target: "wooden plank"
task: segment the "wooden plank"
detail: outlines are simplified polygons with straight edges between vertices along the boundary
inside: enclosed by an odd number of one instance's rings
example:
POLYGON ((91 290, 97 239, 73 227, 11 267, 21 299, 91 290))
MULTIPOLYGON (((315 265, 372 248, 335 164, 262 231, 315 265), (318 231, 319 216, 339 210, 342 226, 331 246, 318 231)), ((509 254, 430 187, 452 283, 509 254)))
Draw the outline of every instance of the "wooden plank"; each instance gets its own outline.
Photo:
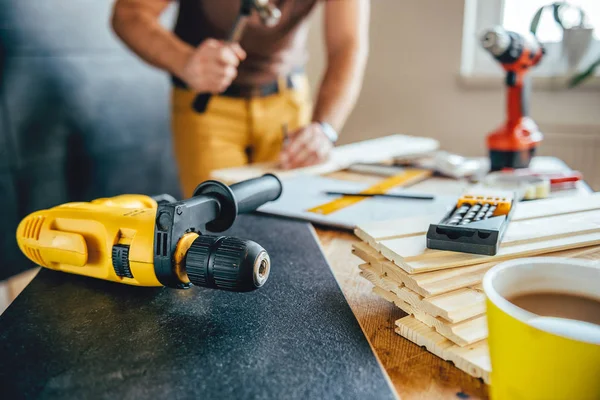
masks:
POLYGON ((461 322, 485 313, 485 296, 482 292, 475 289, 467 288, 462 288, 457 290, 431 297, 425 297, 407 287, 402 283, 390 279, 387 274, 383 274, 377 269, 370 264, 363 264, 358 267, 364 272, 364 277, 386 290, 391 292, 401 300, 420 311, 428 314, 434 317, 438 317, 444 320, 444 323, 449 324, 461 322))
POLYGON ((389 261, 378 252, 366 244, 364 243, 354 243, 352 247, 352 253, 359 258, 364 261, 371 264, 373 267, 378 268, 380 275, 383 271, 381 264, 389 261))
MULTIPOLYGON (((462 288, 480 284, 486 272, 498 263, 497 261, 469 266, 436 271, 413 275, 409 274, 393 263, 384 258, 380 253, 363 243, 355 243, 353 251, 355 255, 379 269, 381 274, 386 273, 388 278, 404 284, 408 288, 425 297, 435 296, 462 288)), ((600 246, 582 248, 560 251, 543 255, 547 256, 573 258, 584 258, 594 260, 600 259, 600 246)))
POLYGON ((441 317, 450 322, 456 323, 473 317, 485 313, 485 296, 482 292, 475 289, 467 288, 462 288, 457 290, 428 298, 424 298, 420 308, 422 311, 432 315, 441 317))
POLYGON ((466 321, 455 324, 448 324, 440 319, 420 311, 414 307, 400 299, 391 292, 375 285, 372 292, 394 304, 408 314, 412 315, 418 320, 422 322, 429 327, 434 329, 440 334, 454 343, 462 347, 478 342, 487 338, 487 324, 485 315, 481 315, 466 321))
POLYGON ((390 302, 394 304, 405 312, 414 316, 428 326, 433 328, 445 337, 462 346, 470 345, 487 337, 487 328, 485 315, 481 314, 467 320, 456 323, 451 323, 442 319, 443 318, 433 316, 419 309, 415 304, 419 304, 419 301, 411 303, 405 301, 394 292, 393 283, 390 288, 389 282, 380 276, 366 264, 360 266, 362 276, 374 284, 373 292, 390 302))
POLYGON ((480 341, 470 346, 460 347, 427 326, 412 316, 407 316, 396 321, 396 332, 403 337, 420 346, 424 346, 428 351, 445 360, 452 362, 455 366, 468 374, 477 378, 482 378, 486 383, 490 384, 490 378, 491 366, 489 356, 489 352, 487 341, 480 341))
POLYGON ((291 170, 279 170, 277 163, 259 163, 241 167, 216 170, 211 173, 211 177, 229 184, 260 176, 266 173, 273 173, 282 178, 306 174, 316 175, 329 173, 343 169, 355 163, 372 163, 390 160, 399 156, 423 154, 435 151, 439 146, 439 142, 435 139, 402 135, 393 135, 335 147, 328 161, 319 165, 291 170))
POLYGON ((353 246, 353 253, 382 272, 387 274, 388 278, 404 284, 408 288, 425 297, 434 296, 471 285, 476 285, 481 282, 484 274, 498 262, 480 264, 472 266, 429 272, 413 275, 409 274, 398 266, 385 258, 379 253, 365 245, 358 243, 353 246))
POLYGON ((422 235, 425 234, 430 224, 438 223, 446 214, 447 210, 440 210, 439 212, 423 216, 412 217, 387 221, 379 221, 359 226, 354 231, 355 235, 376 249, 379 242, 384 240, 422 235))
MULTIPOLYGON (((550 239, 589 233, 595 233, 600 232, 600 210, 585 212, 519 221, 510 223, 501 244, 501 251, 506 250, 507 246, 519 245, 536 241, 540 242, 550 239)), ((428 249, 426 245, 426 235, 381 241, 378 248, 383 256, 393 261, 400 258, 401 262, 409 263, 435 257, 446 259, 457 252, 428 249)), ((472 255, 468 254, 467 258, 489 259, 490 256, 472 255)))
POLYGON ((520 221, 539 218, 543 218, 552 215, 562 215, 593 210, 600 209, 600 193, 592 193, 588 195, 551 198, 519 203, 516 208, 513 217, 513 221, 520 221))
POLYGON ((563 237, 539 242, 520 244, 504 247, 494 256, 485 256, 448 252, 448 257, 437 257, 420 261, 413 261, 409 263, 403 262, 400 258, 396 256, 394 262, 411 275, 425 272, 478 264, 488 261, 498 262, 521 257, 528 257, 563 250, 585 247, 600 244, 600 233, 589 233, 580 235, 563 237))
MULTIPOLYGON (((445 214, 445 210, 440 210, 440 212, 432 215, 400 219, 388 221, 380 221, 363 224, 356 228, 355 233, 360 239, 367 242, 375 248, 378 241, 414 236, 425 235, 430 224, 437 223, 442 219, 445 214)), ((600 209, 600 193, 596 193, 584 196, 545 199, 528 202, 522 202, 518 204, 512 219, 513 222, 545 217, 552 215, 561 215, 591 210, 600 209)))

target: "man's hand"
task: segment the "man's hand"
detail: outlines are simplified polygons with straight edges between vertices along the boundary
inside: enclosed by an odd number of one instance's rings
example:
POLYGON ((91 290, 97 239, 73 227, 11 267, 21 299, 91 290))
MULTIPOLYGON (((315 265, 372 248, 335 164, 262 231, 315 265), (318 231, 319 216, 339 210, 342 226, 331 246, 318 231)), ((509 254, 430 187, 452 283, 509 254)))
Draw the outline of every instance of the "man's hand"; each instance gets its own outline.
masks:
POLYGON ((328 159, 333 145, 322 129, 321 125, 317 123, 311 123, 311 124, 296 131, 290 134, 287 143, 283 149, 280 156, 280 163, 282 168, 289 169, 303 167, 320 163, 328 159))
POLYGON ((198 93, 209 92, 215 94, 223 92, 237 76, 237 68, 241 60, 246 59, 246 53, 237 43, 233 44, 213 39, 207 39, 201 43, 199 47, 194 50, 189 57, 181 73, 180 79, 183 79, 192 90, 198 93))

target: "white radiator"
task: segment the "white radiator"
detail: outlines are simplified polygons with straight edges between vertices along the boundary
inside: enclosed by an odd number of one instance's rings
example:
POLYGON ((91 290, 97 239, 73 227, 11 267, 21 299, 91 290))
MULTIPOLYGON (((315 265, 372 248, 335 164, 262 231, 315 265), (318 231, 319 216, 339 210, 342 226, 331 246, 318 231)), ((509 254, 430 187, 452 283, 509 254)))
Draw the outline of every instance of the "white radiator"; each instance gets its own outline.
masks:
POLYGON ((570 131, 566 128, 555 128, 546 130, 542 129, 544 133, 544 138, 538 154, 546 156, 553 156, 561 159, 572 169, 580 171, 583 175, 586 182, 591 186, 593 190, 600 190, 600 126, 596 127, 585 127, 585 129, 577 128, 577 131, 570 131))

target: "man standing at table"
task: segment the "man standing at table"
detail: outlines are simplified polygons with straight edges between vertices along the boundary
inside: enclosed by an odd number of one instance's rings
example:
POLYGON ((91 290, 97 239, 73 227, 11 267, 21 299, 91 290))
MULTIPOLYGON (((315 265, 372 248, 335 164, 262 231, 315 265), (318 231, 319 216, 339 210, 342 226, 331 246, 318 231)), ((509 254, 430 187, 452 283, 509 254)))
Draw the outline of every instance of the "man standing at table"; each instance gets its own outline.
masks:
POLYGON ((303 71, 307 56, 308 17, 320 0, 269 0, 281 10, 281 21, 274 27, 264 26, 254 12, 238 45, 225 42, 240 9, 240 0, 179 0, 179 13, 174 32, 163 29, 158 18, 173 0, 116 0, 112 24, 116 33, 134 52, 147 62, 170 73, 173 77, 172 124, 175 153, 184 195, 189 197, 197 184, 209 178, 211 170, 245 165, 251 162, 279 161, 283 168, 296 168, 323 162, 327 157, 359 94, 368 52, 369 0, 324 0, 324 36, 327 52, 327 66, 313 108, 307 79, 303 71), (198 93, 214 93, 205 110, 193 110, 192 104, 198 93), (290 132, 284 142, 285 126, 290 132))

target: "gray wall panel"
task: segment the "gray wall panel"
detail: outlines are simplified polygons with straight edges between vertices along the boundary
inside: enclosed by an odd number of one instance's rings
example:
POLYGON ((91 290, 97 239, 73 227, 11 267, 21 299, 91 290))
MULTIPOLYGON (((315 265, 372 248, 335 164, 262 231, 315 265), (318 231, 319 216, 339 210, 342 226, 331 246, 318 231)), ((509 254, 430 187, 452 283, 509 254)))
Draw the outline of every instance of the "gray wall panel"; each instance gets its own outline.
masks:
MULTIPOLYGON (((19 253, 14 236, 18 221, 28 212, 70 201, 86 200, 123 193, 170 193, 176 196, 180 194, 172 152, 169 125, 169 80, 166 74, 144 64, 121 44, 108 27, 113 0, 0 0, 0 188, 3 194, 0 204, 8 217, 1 224, 0 280, 31 266, 19 253)), ((175 10, 171 9, 163 19, 169 25, 175 10)))

